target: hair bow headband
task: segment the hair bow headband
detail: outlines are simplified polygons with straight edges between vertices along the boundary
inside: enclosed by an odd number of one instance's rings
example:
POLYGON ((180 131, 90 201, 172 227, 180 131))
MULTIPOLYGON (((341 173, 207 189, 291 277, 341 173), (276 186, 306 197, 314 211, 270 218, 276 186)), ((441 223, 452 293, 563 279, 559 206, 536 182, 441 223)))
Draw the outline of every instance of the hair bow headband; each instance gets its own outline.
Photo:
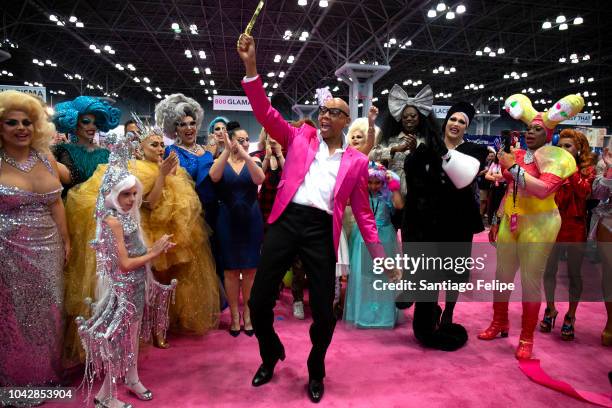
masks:
POLYGON ((428 84, 422 89, 419 92, 414 98, 409 97, 403 89, 399 85, 395 84, 390 92, 388 100, 388 105, 390 113, 398 123, 401 119, 402 113, 406 106, 414 106, 419 112, 425 116, 427 116, 431 113, 433 104, 433 93, 431 88, 428 84))

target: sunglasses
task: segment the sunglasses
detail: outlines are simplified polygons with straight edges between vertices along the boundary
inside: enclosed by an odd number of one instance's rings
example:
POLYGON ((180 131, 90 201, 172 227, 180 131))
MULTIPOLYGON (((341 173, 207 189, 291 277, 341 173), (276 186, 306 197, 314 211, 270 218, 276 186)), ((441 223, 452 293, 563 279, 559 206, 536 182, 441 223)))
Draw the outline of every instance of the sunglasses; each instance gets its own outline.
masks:
POLYGON ((24 119, 21 121, 20 121, 16 119, 8 119, 3 122, 8 126, 12 126, 11 127, 17 126, 21 123, 22 126, 27 127, 32 126, 33 124, 33 122, 28 119, 24 119))
POLYGON ((88 118, 82 118, 81 120, 80 118, 80 123, 84 125, 86 125, 90 124, 94 122, 92 119, 88 118))
POLYGON ((196 127, 196 122, 194 121, 190 121, 192 122, 180 122, 176 125, 180 128, 191 127, 196 127))
POLYGON ((329 108, 324 106, 320 106, 322 107, 319 107, 319 116, 323 116, 328 113, 331 117, 336 118, 340 117, 341 114, 345 114, 348 118, 350 115, 346 112, 341 109, 337 108, 329 108))
POLYGON ((222 127, 216 127, 215 126, 214 131, 222 131, 227 129, 223 127, 222 127))

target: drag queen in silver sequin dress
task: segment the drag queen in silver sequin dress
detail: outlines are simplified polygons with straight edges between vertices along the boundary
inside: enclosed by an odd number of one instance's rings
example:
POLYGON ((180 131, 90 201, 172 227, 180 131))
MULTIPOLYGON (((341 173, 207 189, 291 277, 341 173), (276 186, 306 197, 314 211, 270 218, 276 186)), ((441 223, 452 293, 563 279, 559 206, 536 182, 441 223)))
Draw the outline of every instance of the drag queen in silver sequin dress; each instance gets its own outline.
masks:
MULTIPOLYGON (((70 247, 63 207, 60 195, 62 190, 57 174, 56 164, 48 149, 48 142, 54 133, 54 128, 47 120, 42 103, 37 98, 18 92, 8 91, 0 93, 0 253, 2 257, 0 264, 0 387, 20 387, 60 385, 63 375, 61 356, 63 333, 63 289, 62 272, 64 261, 70 247)), ((35 401, 10 402, 17 406, 28 406, 35 401)))
POLYGON ((153 394, 140 383, 137 368, 139 337, 146 339, 151 334, 153 324, 167 329, 167 317, 169 300, 176 285, 176 279, 168 286, 160 284, 153 279, 150 268, 150 261, 174 246, 168 235, 164 235, 149 250, 145 245, 141 228, 139 209, 142 199, 142 185, 127 169, 128 152, 124 140, 120 140, 112 147, 109 166, 104 176, 96 206, 96 236, 92 244, 96 251, 97 269, 97 301, 93 306, 93 315, 87 322, 82 316, 76 319, 86 356, 85 380, 91 385, 94 378, 105 374, 105 380, 94 400, 96 407, 132 407, 116 399, 116 387, 123 379, 128 390, 141 400, 152 400, 153 394))

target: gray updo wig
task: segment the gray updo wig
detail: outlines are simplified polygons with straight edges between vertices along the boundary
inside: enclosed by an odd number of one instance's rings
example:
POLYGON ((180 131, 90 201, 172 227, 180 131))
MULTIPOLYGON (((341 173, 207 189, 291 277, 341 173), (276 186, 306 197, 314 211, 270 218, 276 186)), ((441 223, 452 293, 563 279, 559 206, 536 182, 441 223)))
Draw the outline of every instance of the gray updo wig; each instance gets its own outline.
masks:
POLYGON ((170 95, 155 106, 155 119, 157 126, 161 127, 166 135, 171 138, 175 138, 176 126, 184 116, 191 116, 195 120, 197 128, 199 129, 203 120, 204 112, 200 104, 195 100, 180 93, 170 95))

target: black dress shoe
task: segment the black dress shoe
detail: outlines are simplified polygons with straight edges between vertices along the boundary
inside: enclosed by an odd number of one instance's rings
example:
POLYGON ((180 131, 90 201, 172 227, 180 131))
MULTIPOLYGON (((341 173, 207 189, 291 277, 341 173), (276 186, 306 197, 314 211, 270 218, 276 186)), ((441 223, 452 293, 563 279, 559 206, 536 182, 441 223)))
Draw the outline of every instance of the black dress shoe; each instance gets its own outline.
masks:
POLYGON ((252 380, 252 386, 258 387, 267 383, 272 379, 274 372, 274 368, 271 369, 262 364, 258 369, 255 375, 252 380))
POLYGON ((318 403, 322 399, 324 392, 324 385, 322 380, 315 380, 311 379, 308 384, 307 391, 310 400, 314 403, 318 403))
POLYGON ((240 335, 241 330, 240 329, 236 330, 234 330, 230 328, 228 331, 229 331, 229 333, 232 337, 236 337, 240 335))
POLYGON ((284 348, 283 348, 279 356, 269 368, 265 364, 261 364, 254 376, 252 380, 252 386, 258 387, 267 383, 272 379, 274 372, 274 368, 279 359, 283 362, 286 358, 284 348))

